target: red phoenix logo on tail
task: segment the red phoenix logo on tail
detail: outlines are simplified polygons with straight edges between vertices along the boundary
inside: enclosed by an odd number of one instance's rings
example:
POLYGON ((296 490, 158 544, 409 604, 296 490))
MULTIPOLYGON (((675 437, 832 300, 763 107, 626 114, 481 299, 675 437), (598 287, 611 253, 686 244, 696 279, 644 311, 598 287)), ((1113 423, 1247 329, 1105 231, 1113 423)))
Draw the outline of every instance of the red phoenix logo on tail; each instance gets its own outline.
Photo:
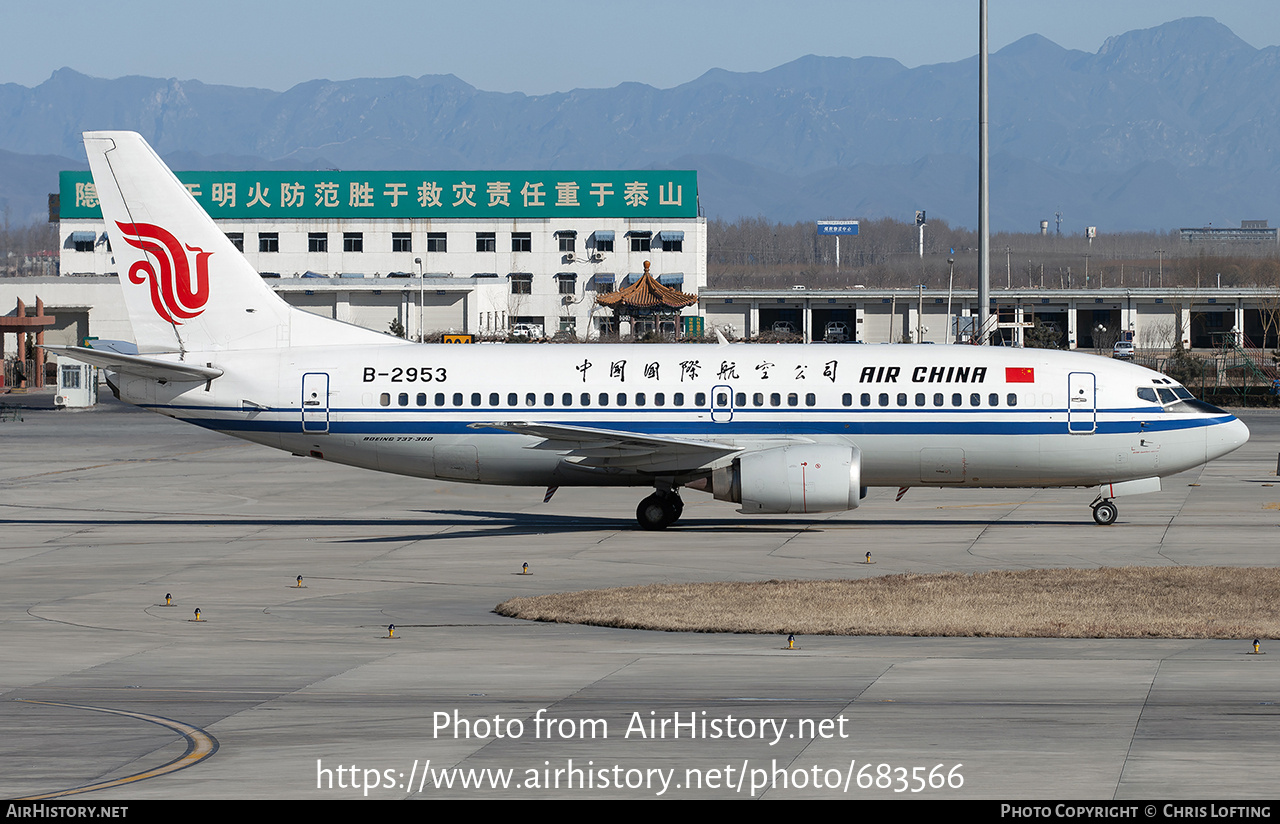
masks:
POLYGON ((209 297, 208 258, 213 253, 189 246, 184 247, 171 233, 158 226, 144 223, 128 224, 116 222, 127 243, 147 253, 147 257, 132 264, 127 277, 132 283, 140 285, 149 280, 152 304, 159 316, 171 324, 178 325, 201 314, 209 297), (188 259, 187 251, 195 254, 194 278, 188 259), (153 261, 159 268, 159 273, 153 266, 153 261))

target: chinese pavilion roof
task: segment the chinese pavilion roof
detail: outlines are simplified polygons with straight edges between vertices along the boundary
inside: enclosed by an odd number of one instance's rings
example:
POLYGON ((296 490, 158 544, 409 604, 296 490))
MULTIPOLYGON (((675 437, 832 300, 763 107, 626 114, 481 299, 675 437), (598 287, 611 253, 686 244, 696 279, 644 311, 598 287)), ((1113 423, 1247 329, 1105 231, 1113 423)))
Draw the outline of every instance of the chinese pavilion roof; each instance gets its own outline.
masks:
POLYGON ((655 308, 664 306, 673 309, 678 309, 697 303, 698 297, 661 284, 648 273, 648 266, 646 262, 646 271, 640 279, 631 285, 617 291, 596 296, 597 304, 618 308, 624 307, 655 308))

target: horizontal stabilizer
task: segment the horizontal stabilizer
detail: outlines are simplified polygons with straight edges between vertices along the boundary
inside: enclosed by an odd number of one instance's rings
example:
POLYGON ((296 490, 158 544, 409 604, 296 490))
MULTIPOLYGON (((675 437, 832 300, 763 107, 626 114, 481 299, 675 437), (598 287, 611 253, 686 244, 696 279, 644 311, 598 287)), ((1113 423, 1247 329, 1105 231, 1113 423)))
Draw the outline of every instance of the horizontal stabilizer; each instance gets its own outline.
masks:
POLYGON ((212 380, 224 374, 222 369, 135 355, 130 355, 73 346, 45 345, 44 349, 96 366, 121 373, 159 380, 196 382, 212 380))

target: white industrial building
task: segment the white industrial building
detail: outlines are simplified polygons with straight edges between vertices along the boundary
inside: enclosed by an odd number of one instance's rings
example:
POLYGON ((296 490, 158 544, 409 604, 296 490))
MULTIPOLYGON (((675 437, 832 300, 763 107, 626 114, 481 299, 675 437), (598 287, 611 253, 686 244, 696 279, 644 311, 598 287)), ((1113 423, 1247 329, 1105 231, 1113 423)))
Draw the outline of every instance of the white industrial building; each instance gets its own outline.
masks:
MULTIPOLYGON (((309 311, 385 331, 397 320, 410 338, 442 332, 501 334, 518 324, 587 338, 609 329, 613 313, 596 309, 594 297, 640 278, 647 260, 660 282, 694 294, 706 285, 706 222, 698 207, 696 173, 690 171, 418 172, 181 172, 176 174, 256 268, 287 301, 309 311)), ((61 276, 118 275, 89 174, 64 171, 60 184, 61 276)))

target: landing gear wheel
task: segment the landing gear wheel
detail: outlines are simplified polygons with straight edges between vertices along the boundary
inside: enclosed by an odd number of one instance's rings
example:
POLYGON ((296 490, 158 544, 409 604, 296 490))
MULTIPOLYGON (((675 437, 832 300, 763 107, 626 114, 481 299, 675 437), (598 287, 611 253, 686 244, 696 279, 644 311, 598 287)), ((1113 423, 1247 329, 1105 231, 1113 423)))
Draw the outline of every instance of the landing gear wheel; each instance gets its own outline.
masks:
POLYGON ((683 510, 683 503, 677 495, 671 494, 654 493, 641 501, 637 509, 636 516, 641 527, 647 530, 661 530, 673 523, 679 518, 683 510))
POLYGON ((1118 509, 1110 500, 1104 500, 1093 507, 1093 518, 1097 524, 1106 526, 1114 523, 1118 516, 1118 509))

